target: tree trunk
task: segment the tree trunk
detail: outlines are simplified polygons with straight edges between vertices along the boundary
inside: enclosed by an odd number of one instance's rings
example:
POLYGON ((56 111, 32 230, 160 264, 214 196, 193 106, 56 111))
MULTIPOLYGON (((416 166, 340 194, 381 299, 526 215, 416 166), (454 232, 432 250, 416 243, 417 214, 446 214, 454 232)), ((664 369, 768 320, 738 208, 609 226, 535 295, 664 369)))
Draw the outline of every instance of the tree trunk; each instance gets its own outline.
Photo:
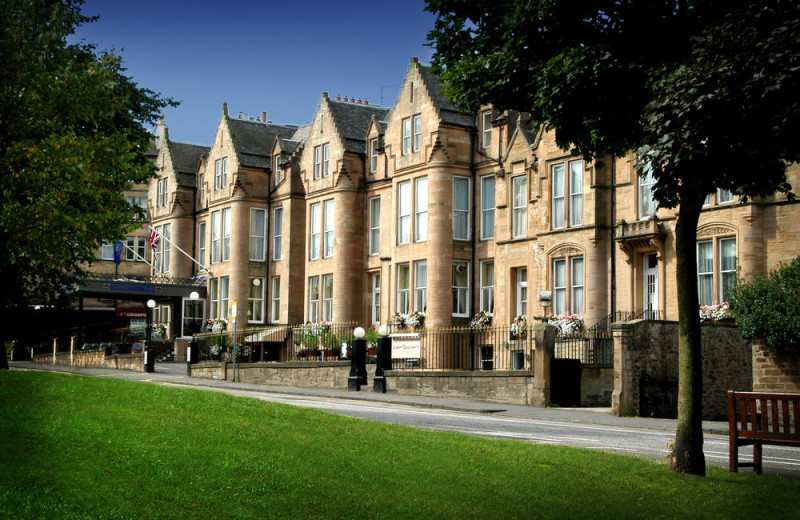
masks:
POLYGON ((697 228, 704 195, 699 196, 695 193, 688 193, 691 189, 684 186, 676 228, 677 283, 679 319, 679 380, 677 432, 671 459, 670 468, 675 471, 705 476, 705 462, 703 450, 702 413, 702 394, 701 335, 699 313, 699 302, 697 284, 697 265, 696 250, 697 228))
POLYGON ((0 370, 8 370, 9 368, 5 344, 6 340, 6 335, 4 331, 0 328, 0 350, 2 350, 2 356, 0 359, 0 370))

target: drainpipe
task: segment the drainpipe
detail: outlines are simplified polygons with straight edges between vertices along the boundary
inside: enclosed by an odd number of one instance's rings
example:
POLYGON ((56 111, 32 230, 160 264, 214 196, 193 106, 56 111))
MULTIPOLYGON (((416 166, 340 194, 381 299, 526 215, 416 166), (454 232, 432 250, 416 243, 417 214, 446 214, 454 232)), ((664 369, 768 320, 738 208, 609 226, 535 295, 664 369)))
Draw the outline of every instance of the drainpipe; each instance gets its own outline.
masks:
POLYGON ((611 158, 610 207, 611 222, 610 231, 610 258, 611 262, 610 271, 610 313, 613 321, 613 316, 616 311, 616 254, 615 239, 614 235, 615 231, 615 178, 616 168, 615 170, 616 156, 612 153, 611 158))
POLYGON ((477 128, 473 126, 470 132, 470 163, 469 167, 472 180, 472 202, 471 235, 471 261, 473 270, 472 272, 473 278, 470 290, 470 307, 468 315, 473 316, 475 297, 476 291, 475 274, 478 274, 477 279, 479 284, 480 275, 479 268, 476 263, 476 225, 477 217, 476 213, 477 209, 476 201, 477 197, 476 195, 477 191, 476 180, 477 174, 475 166, 475 158, 476 134, 477 128))

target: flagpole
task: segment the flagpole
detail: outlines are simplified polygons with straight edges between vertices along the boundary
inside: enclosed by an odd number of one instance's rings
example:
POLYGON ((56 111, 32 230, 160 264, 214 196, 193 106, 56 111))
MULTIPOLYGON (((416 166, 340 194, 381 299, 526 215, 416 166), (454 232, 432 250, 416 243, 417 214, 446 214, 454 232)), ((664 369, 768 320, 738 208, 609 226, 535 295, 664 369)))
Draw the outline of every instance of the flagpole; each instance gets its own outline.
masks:
POLYGON ((153 265, 146 260, 147 259, 143 257, 137 253, 135 249, 132 248, 126 244, 124 244, 125 248, 133 252, 134 255, 140 259, 145 263, 153 269, 153 265))
POLYGON ((167 238, 161 233, 160 233, 151 226, 147 226, 152 230, 157 232, 159 237, 165 240, 173 246, 180 252, 190 259, 190 260, 196 264, 203 270, 208 271, 208 269, 202 264, 196 260, 190 255, 187 253, 171 240, 167 238))

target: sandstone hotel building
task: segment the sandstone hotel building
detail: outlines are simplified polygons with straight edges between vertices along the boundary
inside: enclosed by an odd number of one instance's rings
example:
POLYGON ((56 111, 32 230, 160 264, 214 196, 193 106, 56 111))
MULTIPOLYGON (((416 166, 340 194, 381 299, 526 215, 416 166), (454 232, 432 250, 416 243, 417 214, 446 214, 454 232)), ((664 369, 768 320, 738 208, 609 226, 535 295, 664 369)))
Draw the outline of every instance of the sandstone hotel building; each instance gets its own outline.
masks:
MULTIPOLYGON (((430 69, 412 58, 393 108, 322 94, 313 121, 305 126, 276 125, 263 118, 231 117, 225 104, 213 141, 208 148, 171 141, 165 128, 159 127, 154 157, 161 176, 151 182, 146 196, 150 225, 168 240, 161 240, 153 271, 176 278, 206 277, 207 296, 196 309, 188 304, 159 307, 157 320, 172 322, 172 336, 187 336, 192 318, 229 317, 232 302, 238 302, 239 327, 302 323, 310 321, 355 322, 365 327, 389 322, 396 313, 425 312, 425 327, 464 325, 480 310, 492 311, 495 325, 509 325, 516 315, 581 314, 587 327, 617 311, 644 312, 661 319, 677 320, 675 237, 676 209, 659 209, 651 198, 653 179, 636 175, 634 155, 587 160, 557 146, 553 135, 526 114, 485 107, 473 114, 460 113, 440 92, 441 86, 430 69), (198 261, 176 251, 178 247, 198 261)), ((702 305, 724 301, 738 268, 744 276, 761 276, 800 253, 800 206, 781 195, 741 203, 736 196, 721 190, 709 195, 697 231, 698 285, 702 305)), ((791 167, 788 181, 796 187, 799 168, 791 167)), ((131 237, 136 248, 147 233, 131 237)))

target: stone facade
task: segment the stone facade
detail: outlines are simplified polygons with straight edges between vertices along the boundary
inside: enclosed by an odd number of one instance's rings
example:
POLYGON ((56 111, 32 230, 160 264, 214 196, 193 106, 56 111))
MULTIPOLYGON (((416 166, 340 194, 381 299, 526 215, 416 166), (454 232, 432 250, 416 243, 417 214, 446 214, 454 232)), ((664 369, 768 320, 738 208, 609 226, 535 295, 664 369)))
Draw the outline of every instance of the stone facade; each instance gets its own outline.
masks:
POLYGON ((787 393, 800 393, 800 363, 796 352, 774 349, 767 347, 762 343, 756 341, 753 345, 752 361, 753 367, 753 391, 787 393))
MULTIPOLYGON (((271 323, 295 324, 308 321, 354 322, 365 327, 388 323, 396 313, 425 312, 425 327, 463 326, 480 310, 492 311, 495 325, 508 326, 517 315, 542 316, 564 312, 581 314, 587 328, 618 312, 666 320, 678 320, 675 241, 676 209, 657 208, 652 202, 648 179, 639 175, 634 154, 586 159, 557 145, 554 134, 525 114, 485 105, 475 113, 461 113, 440 93, 441 86, 430 68, 412 59, 405 73, 397 101, 390 109, 323 93, 311 123, 305 126, 277 125, 262 118, 230 117, 225 103, 211 146, 194 148, 171 141, 163 129, 155 159, 162 173, 149 187, 150 220, 158 230, 170 226, 171 240, 198 262, 172 251, 167 272, 174 277, 206 276, 208 282, 202 317, 229 317, 237 302, 239 330, 271 323)), ((698 272, 702 304, 726 300, 726 282, 739 270, 745 276, 760 276, 800 252, 800 204, 781 195, 741 202, 736 196, 722 191, 710 194, 698 226, 698 255, 704 259, 698 272)), ((171 336, 189 336, 180 326, 186 302, 172 301, 157 310, 156 320, 173 322, 171 336)), ((588 403, 607 400, 609 377, 593 373, 585 396, 588 403)), ((800 169, 792 164, 787 181, 797 186, 800 169)), ((663 360, 647 358, 655 373, 668 365, 663 360)))
MULTIPOLYGON (((635 320, 627 323, 617 323, 612 326, 614 337, 614 388, 612 398, 612 409, 616 415, 638 415, 640 408, 640 383, 645 372, 652 377, 668 379, 678 383, 678 324, 674 322, 643 320, 635 320)), ((704 324, 702 328, 703 418, 716 420, 727 417, 727 390, 748 391, 754 389, 753 350, 750 343, 742 339, 737 328, 733 325, 704 324)))

